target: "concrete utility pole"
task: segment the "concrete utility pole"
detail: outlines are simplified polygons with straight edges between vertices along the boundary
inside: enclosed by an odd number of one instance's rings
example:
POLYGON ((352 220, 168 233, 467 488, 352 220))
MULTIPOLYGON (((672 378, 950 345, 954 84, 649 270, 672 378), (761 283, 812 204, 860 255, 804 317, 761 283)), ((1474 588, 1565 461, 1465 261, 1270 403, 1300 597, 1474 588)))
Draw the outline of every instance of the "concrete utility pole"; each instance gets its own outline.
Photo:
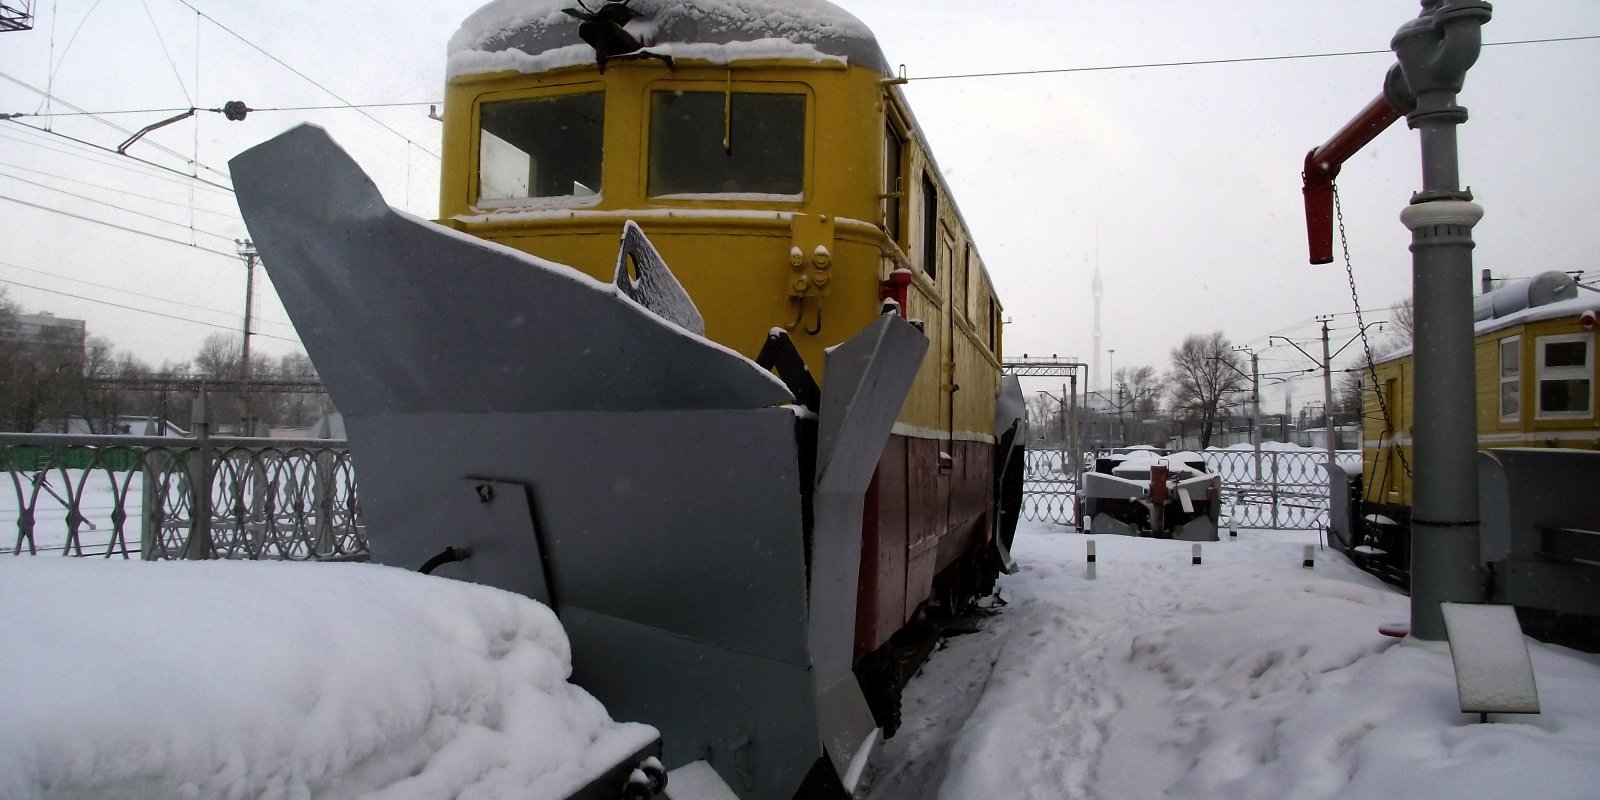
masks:
POLYGON ((251 364, 250 341, 252 333, 253 293, 253 277, 258 258, 258 254, 251 240, 236 240, 238 253, 245 261, 247 273, 243 323, 242 360, 240 394, 243 409, 241 430, 244 436, 252 436, 254 432, 250 411, 250 380, 251 364))
MULTIPOLYGON (((1250 353, 1251 365, 1252 405, 1251 439, 1254 453, 1255 479, 1260 481, 1262 473, 1262 454, 1261 449, 1262 443, 1260 393, 1259 355, 1245 346, 1234 346, 1234 350, 1250 353)), ((1228 366, 1232 367, 1232 363, 1225 362, 1228 366)))
POLYGON ((1472 230, 1484 212, 1460 186, 1457 127, 1468 119, 1467 110, 1455 103, 1469 69, 1475 64, 1482 46, 1481 28, 1492 18, 1492 6, 1480 0, 1423 0, 1422 15, 1400 27, 1390 43, 1400 63, 1389 74, 1384 89, 1391 105, 1406 113, 1409 126, 1420 133, 1424 184, 1400 217, 1413 234, 1413 296, 1415 300, 1416 397, 1427 402, 1426 413, 1414 414, 1415 472, 1413 490, 1411 598, 1412 633, 1422 640, 1446 639, 1440 602, 1481 602, 1486 596, 1479 563, 1479 525, 1473 310, 1472 230))
POLYGON ((1329 338, 1329 316, 1319 317, 1321 324, 1321 334, 1323 358, 1322 365, 1324 376, 1324 418, 1326 463, 1329 467, 1328 475, 1333 474, 1331 467, 1336 463, 1336 451, 1335 428, 1333 420, 1333 411, 1332 368, 1329 338))
POLYGON ((1082 467, 1082 454, 1077 407, 1077 371, 1073 370, 1069 375, 1070 385, 1070 390, 1066 395, 1070 412, 1070 422, 1066 443, 1071 449, 1069 463, 1074 472, 1074 485, 1081 481, 1082 467))

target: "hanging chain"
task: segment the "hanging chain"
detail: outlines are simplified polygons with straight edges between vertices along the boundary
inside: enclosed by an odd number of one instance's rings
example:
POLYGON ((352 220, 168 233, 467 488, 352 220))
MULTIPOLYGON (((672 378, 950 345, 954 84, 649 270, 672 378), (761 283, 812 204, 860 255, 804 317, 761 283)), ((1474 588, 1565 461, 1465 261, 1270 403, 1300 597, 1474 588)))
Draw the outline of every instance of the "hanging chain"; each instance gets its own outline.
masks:
MULTIPOLYGON (((1343 256, 1358 326, 1358 330, 1365 355, 1367 371, 1372 381, 1373 391, 1377 398, 1384 421, 1385 429, 1397 433, 1386 396, 1379 383, 1372 346, 1366 332, 1366 327, 1356 285, 1344 219, 1337 184, 1333 184, 1333 192, 1336 216, 1343 256)), ((1403 470, 1409 478, 1413 473, 1403 450, 1396 444, 1395 451, 1399 456, 1403 470)))

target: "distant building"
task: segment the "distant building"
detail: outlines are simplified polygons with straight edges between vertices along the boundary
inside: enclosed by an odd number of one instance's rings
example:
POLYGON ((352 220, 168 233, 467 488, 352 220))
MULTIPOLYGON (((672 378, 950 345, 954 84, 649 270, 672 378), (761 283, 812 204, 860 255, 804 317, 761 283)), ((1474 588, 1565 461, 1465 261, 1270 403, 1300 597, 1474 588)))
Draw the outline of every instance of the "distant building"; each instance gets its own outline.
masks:
MULTIPOLYGON (((100 434, 145 436, 188 437, 189 432, 167 420, 163 420, 157 417, 137 415, 121 415, 113 422, 109 431, 101 430, 100 434)), ((35 432, 86 435, 96 433, 84 417, 68 417, 65 421, 53 420, 41 425, 35 432)))
POLYGON ((8 319, 0 319, 0 342, 16 345, 19 352, 23 353, 42 370, 53 370, 65 364, 83 364, 87 337, 85 320, 60 318, 48 313, 35 314, 18 314, 8 319))

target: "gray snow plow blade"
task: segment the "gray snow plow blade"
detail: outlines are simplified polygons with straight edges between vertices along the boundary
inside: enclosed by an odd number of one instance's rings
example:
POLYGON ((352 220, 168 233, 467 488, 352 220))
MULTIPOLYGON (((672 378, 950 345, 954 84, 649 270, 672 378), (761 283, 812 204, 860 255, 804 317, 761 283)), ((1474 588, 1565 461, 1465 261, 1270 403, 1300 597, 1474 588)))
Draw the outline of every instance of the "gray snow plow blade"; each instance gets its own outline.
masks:
POLYGON ((407 568, 443 560, 436 574, 493 585, 537 598, 558 613, 572 642, 575 682, 597 696, 616 719, 646 722, 660 729, 668 770, 705 760, 741 799, 789 800, 825 757, 848 786, 877 736, 850 668, 862 496, 927 342, 898 317, 883 317, 832 354, 817 427, 781 405, 793 399, 782 383, 747 359, 690 333, 700 316, 637 227, 628 227, 615 285, 394 211, 355 164, 320 129, 302 126, 244 153, 230 162, 240 206, 266 267, 347 424, 375 561, 407 568), (815 541, 808 586, 806 535, 815 541), (806 531, 805 503, 817 521, 806 531))

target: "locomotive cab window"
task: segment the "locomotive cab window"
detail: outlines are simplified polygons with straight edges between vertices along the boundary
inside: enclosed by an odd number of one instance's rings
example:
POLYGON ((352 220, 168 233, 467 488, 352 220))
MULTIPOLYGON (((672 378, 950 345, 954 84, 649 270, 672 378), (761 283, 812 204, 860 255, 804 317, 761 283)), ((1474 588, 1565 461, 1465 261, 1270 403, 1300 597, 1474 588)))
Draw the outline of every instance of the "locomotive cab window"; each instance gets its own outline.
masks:
POLYGON ((762 195, 770 199, 799 201, 804 189, 807 96, 803 94, 708 91, 659 90, 652 93, 651 105, 648 190, 651 197, 670 197, 680 195, 762 195))
POLYGON ((479 178, 479 200, 491 203, 537 198, 591 198, 599 192, 601 178, 604 112, 604 94, 598 91, 577 94, 487 102, 480 107, 479 178))
POLYGON ((1587 418, 1593 415, 1593 343, 1591 334, 1568 334, 1537 337, 1537 389, 1538 417, 1542 419, 1587 418))

